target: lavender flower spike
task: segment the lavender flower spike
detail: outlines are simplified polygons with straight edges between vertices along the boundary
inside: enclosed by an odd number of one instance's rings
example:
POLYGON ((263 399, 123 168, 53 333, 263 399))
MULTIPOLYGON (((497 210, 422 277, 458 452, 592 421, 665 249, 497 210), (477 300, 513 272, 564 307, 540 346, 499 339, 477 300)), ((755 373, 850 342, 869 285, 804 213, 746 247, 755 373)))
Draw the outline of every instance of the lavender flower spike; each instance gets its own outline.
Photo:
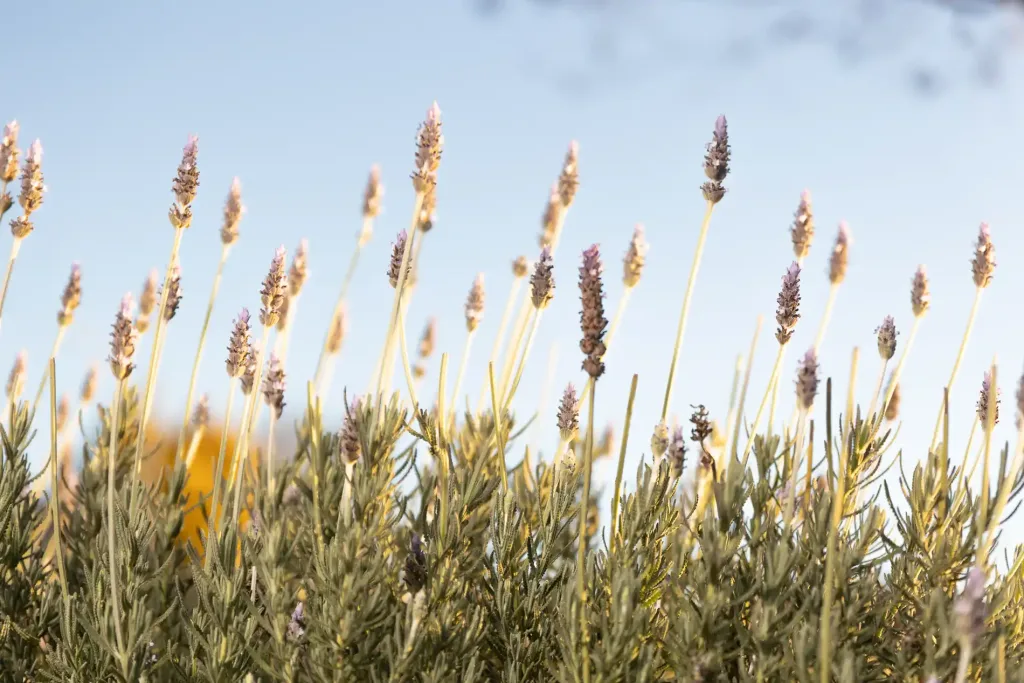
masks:
POLYGON ((776 319, 778 326, 776 334, 776 338, 781 345, 785 345, 791 339, 796 324, 800 317, 800 279, 801 267, 793 261, 782 280, 782 286, 777 299, 777 308, 776 319))
POLYGON ((595 244, 583 252, 583 262, 579 271, 579 284, 582 305, 580 318, 582 335, 580 348, 586 357, 583 363, 583 368, 595 381, 604 373, 605 367, 602 359, 606 351, 604 336, 608 322, 605 317, 603 285, 601 275, 603 268, 600 257, 599 246, 595 244))

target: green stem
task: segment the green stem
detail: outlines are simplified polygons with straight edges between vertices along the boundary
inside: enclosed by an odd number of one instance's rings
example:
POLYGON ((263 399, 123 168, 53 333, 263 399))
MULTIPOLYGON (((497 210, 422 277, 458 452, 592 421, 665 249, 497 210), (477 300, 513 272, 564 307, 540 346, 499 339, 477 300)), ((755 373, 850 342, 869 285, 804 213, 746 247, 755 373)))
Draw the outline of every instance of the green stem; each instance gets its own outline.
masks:
MULTIPOLYGON (((949 381, 946 386, 951 394, 954 384, 972 332, 977 313, 979 309, 983 288, 977 287, 968 318, 968 320, 962 340, 952 370, 949 381)), ((929 451, 934 450, 942 421, 943 411, 940 406, 939 414, 937 418, 930 444, 929 451)))
POLYGON ((116 550, 115 516, 116 476, 117 458, 120 424, 120 409, 124 386, 124 379, 118 381, 114 395, 114 402, 111 409, 110 424, 110 438, 107 459, 108 480, 107 485, 107 527, 108 555, 110 578, 111 602, 117 647, 121 659, 125 654, 124 637, 122 633, 120 592, 118 586, 118 566, 116 550))
POLYGON ((711 219, 715 204, 708 201, 701 227, 681 310, 672 358, 670 364, 669 373, 661 415, 661 421, 665 422, 671 400, 679 354, 681 349, 686 327, 690 305, 711 219))
POLYGON ((55 369, 55 359, 52 355, 49 362, 50 406, 50 441, 51 453, 50 457, 51 485, 50 507, 51 511, 57 564, 65 615, 70 614, 70 596, 62 550, 59 511, 57 430, 56 419, 57 411, 55 369))
POLYGON ((489 363, 488 368, 488 377, 490 386, 490 390, 495 433, 498 449, 499 467, 502 483, 503 491, 508 491, 507 471, 505 456, 505 444, 504 435, 502 429, 502 421, 503 417, 499 408, 499 404, 495 387, 494 376, 494 368, 493 363, 489 363))
POLYGON ((237 524, 239 519, 241 492, 243 488, 243 473, 248 456, 249 438, 259 410, 259 395, 263 372, 263 367, 271 329, 271 326, 264 326, 263 334, 258 354, 254 382, 250 393, 248 407, 248 414, 244 417, 239 436, 239 442, 235 455, 234 488, 232 512, 232 524, 237 524))
MULTIPOLYGON (((328 356, 328 347, 332 330, 333 322, 342 313, 347 296, 347 292, 355 272, 363 246, 362 241, 358 241, 347 268, 328 328, 325 334, 324 339, 318 359, 314 376, 314 387, 320 386, 325 360, 328 356)), ((373 219, 369 217, 364 217, 364 230, 359 234, 365 234, 368 223, 372 223, 373 219)))
POLYGON ((223 245, 220 258, 213 283, 200 334, 198 346, 193 363, 186 400, 183 422, 179 434, 174 464, 176 468, 183 455, 186 439, 199 372, 202 357, 209 326, 227 258, 230 250, 230 245, 223 245))
POLYGON ((174 238, 162 288, 159 306, 156 310, 156 319, 146 384, 132 466, 129 511, 129 519, 135 514, 137 499, 137 486, 141 465, 141 456, 144 446, 146 431, 152 400, 155 393, 156 377, 160 359, 163 335, 166 325, 165 311, 169 292, 169 284, 177 261, 184 230, 184 226, 174 230, 174 238))
POLYGON ((749 455, 749 452, 758 428, 762 416, 770 395, 772 387, 778 375, 785 349, 785 345, 780 344, 776 359, 770 375, 768 387, 763 397, 750 429, 749 434, 741 455, 742 459, 742 466, 745 470, 749 455))
MULTIPOLYGON (((489 357, 489 362, 496 362, 498 356, 503 346, 504 338, 511 316, 513 310, 518 297, 518 293, 526 276, 520 276, 514 278, 512 283, 495 338, 491 353, 489 357)), ((478 400, 476 413, 480 414, 484 402, 487 389, 487 384, 483 383, 481 387, 480 394, 478 400)))
POLYGON ((621 442, 613 493, 611 517, 611 551, 614 552, 617 538, 617 524, 619 511, 622 481, 624 470, 624 464, 638 380, 638 375, 634 374, 632 378, 621 442))
MULTIPOLYGON (((211 538, 216 542, 220 526, 220 516, 218 504, 223 486, 223 472, 228 440, 231 424, 232 409, 236 390, 237 378, 231 377, 229 384, 229 390, 222 431, 216 467, 213 473, 213 486, 208 528, 207 547, 211 538)), ((205 550, 204 566, 208 570, 209 564, 210 549, 208 546, 205 550)))
MULTIPOLYGON (((44 372, 37 390, 32 407, 33 415, 37 409, 48 380, 50 376, 49 372, 44 372)), ((54 360, 57 356, 64 336, 67 328, 65 325, 60 325, 51 351, 50 358, 54 360)))
POLYGON ((580 620, 583 668, 583 682, 590 683, 589 627, 586 582, 587 516, 591 486, 594 442, 594 396, 597 384, 591 383, 590 388, 590 403, 588 411, 588 422, 585 453, 584 477, 579 516, 579 535, 576 574, 576 585, 580 602, 580 620))

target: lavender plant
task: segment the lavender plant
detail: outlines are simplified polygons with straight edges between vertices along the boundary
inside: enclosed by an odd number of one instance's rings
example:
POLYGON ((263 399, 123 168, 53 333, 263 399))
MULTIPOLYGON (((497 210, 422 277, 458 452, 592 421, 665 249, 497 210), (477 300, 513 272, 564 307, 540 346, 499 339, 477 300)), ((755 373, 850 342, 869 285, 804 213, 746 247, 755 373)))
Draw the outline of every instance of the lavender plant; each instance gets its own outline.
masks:
MULTIPOLYGON (((980 229, 971 270, 976 297, 949 383, 935 387, 942 409, 929 449, 899 448, 900 376, 931 299, 923 265, 911 284, 912 327, 898 357, 896 317, 886 314, 873 340, 882 362, 866 412, 854 403, 860 353, 854 348, 844 397, 835 387, 843 371, 820 364, 825 328, 849 265, 849 232, 842 223, 830 256, 828 302, 813 345, 802 355, 790 385, 782 360, 801 316, 802 267, 816 233, 810 195, 804 192, 789 234, 795 254, 775 301, 778 353, 755 416, 744 414, 753 352, 737 363, 724 429, 704 404, 693 405, 688 428, 668 420, 686 322, 713 210, 723 198, 732 159, 725 118, 718 118, 703 161, 705 210, 667 375, 662 413, 647 449, 629 436, 640 378, 634 374, 626 403, 596 386, 607 368, 609 345, 646 265, 646 232, 635 227, 622 265, 623 293, 608 324, 601 249, 590 246, 579 258, 580 366, 585 384, 567 384, 555 414, 535 416, 558 426, 558 445, 532 454, 522 438, 533 417, 515 414, 513 401, 545 310, 555 306, 556 250, 580 187, 578 145, 571 144, 542 219, 539 260, 518 259, 476 408, 461 386, 484 307, 483 275, 477 277, 464 304, 464 346, 450 391, 446 352, 435 376, 428 364, 439 338, 431 317, 411 365, 405 332, 423 241, 432 229, 443 137, 436 103, 420 128, 412 177, 415 198, 411 222, 364 291, 393 287, 391 313, 371 388, 359 397, 345 390, 343 415, 323 410, 346 334, 345 301, 361 251, 371 236, 383 194, 379 167, 370 172, 353 256, 327 329, 315 375, 306 381, 287 372, 288 341, 313 255, 302 240, 289 270, 278 248, 262 285, 250 284, 260 304, 258 343, 244 307, 227 331, 228 398, 222 412, 195 397, 204 345, 229 248, 237 242, 243 208, 237 179, 223 209, 222 249, 190 378, 183 425, 169 434, 165 458, 155 469, 142 466, 161 451, 151 418, 162 348, 177 331, 168 324, 182 305, 180 245, 198 189, 197 142, 189 138, 172 185, 173 245, 162 286, 155 270, 138 299, 126 294, 114 319, 108 363, 116 383, 112 397, 97 397, 95 369, 81 386, 78 417, 56 391, 65 374, 57 356, 82 295, 77 263, 63 292, 51 362, 32 401, 23 401, 24 358, 11 371, 0 439, 0 681, 492 682, 819 681, 1024 681, 1024 548, 1005 548, 1000 536, 1024 491, 1024 376, 1016 391, 1017 444, 997 444, 992 434, 1000 411, 999 367, 988 368, 974 414, 961 416, 983 435, 977 451, 951 458, 949 394, 967 347, 982 292, 994 282, 994 246, 988 225, 980 229), (594 459, 612 452, 620 432, 609 522, 602 528, 593 478, 594 459), (625 411, 621 427, 596 439, 595 401, 625 411), (45 470, 34 475, 28 454, 40 421, 50 426, 45 470), (775 429, 775 402, 788 385, 796 407, 792 420, 775 429), (134 372, 136 347, 150 329, 153 347, 144 381, 134 372), (287 406, 299 407, 288 450, 278 440, 287 406), (632 483, 623 481, 628 454, 641 455, 632 483), (407 386, 391 390, 395 362, 403 364, 407 386), (192 513, 204 520, 197 536, 184 529, 192 513), (264 405, 267 413, 267 445, 258 446, 264 405), (73 447, 81 453, 81 467, 70 465, 73 447), (95 399, 97 420, 82 420, 95 399), (241 388, 241 419, 233 408, 241 388), (976 487, 972 462, 983 470, 976 487)), ((0 308, 10 285, 13 266, 42 201, 41 146, 34 144, 19 167, 18 124, 11 122, 0 137, 0 217, 15 204, 6 187, 21 175, 20 207, 0 308)))

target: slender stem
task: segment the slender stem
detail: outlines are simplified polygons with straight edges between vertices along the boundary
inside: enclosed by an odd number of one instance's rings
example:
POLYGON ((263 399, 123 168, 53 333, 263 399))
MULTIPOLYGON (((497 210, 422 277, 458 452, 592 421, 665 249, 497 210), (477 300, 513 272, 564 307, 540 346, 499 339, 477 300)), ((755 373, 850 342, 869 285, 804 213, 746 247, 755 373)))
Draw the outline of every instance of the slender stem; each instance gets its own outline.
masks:
POLYGON ((690 305, 711 219, 715 204, 708 201, 701 227, 681 310, 669 373, 661 415, 661 421, 665 422, 671 400, 678 359, 684 337, 690 305))
POLYGON ((263 372, 263 367, 271 329, 271 326, 264 326, 263 335, 257 359, 256 370, 253 386, 250 393, 249 414, 244 420, 240 434, 239 443, 235 455, 234 491, 232 513, 232 524, 237 524, 239 519, 241 494, 244 464, 248 459, 248 447, 251 433, 256 421, 260 406, 259 395, 263 372))
POLYGON ((762 399, 755 417, 754 421, 751 426, 747 440, 742 452, 742 465, 745 470, 749 455, 748 452, 752 444, 758 428, 762 416, 770 395, 770 390, 778 374, 784 353, 785 345, 780 344, 774 365, 772 369, 767 389, 762 399))
POLYGON ((155 390, 156 380, 166 321, 165 311, 169 292, 169 285, 178 256, 184 231, 183 226, 175 229, 172 247, 162 287, 159 306, 156 310, 156 319, 146 384, 131 473, 129 517, 135 513, 137 498, 137 484, 141 466, 141 455, 143 450, 149 414, 155 390))
POLYGON ((272 407, 270 411, 266 451, 267 467, 267 489, 268 501, 273 499, 276 484, 273 461, 274 455, 273 449, 274 443, 274 433, 277 420, 275 411, 272 407))
MULTIPOLYGON (((44 372, 37 390, 32 407, 32 414, 36 412, 44 390, 50 377, 49 372, 44 372)), ((57 333, 51 351, 50 358, 54 359, 57 357, 62 341, 67 329, 66 325, 59 325, 57 333)))
POLYGON ((193 463, 206 429, 205 425, 200 425, 192 433, 189 440, 189 446, 186 452, 185 463, 185 469, 189 470, 193 463))
POLYGON ((532 319, 530 329, 525 346, 517 364, 516 372, 511 385, 508 389, 502 403, 506 412, 510 407, 519 386, 525 367, 528 358, 535 340, 543 310, 541 309, 535 309, 532 319))
POLYGON ((726 467, 731 468, 732 463, 738 456, 737 450, 739 441, 740 429, 744 422, 744 409, 746 396, 749 388, 757 342, 763 322, 763 316, 758 315, 754 333, 752 337, 748 355, 748 361, 738 402, 736 413, 736 419, 731 437, 731 455, 726 467))
MULTIPOLYGON (((548 402, 557 364, 558 350, 557 341, 550 346, 548 356, 548 361, 545 376, 537 406, 537 415, 546 415, 548 402)), ((536 441, 538 432, 540 428, 540 421, 535 421, 531 428, 531 432, 530 441, 533 446, 533 450, 537 451, 536 441)))
POLYGON ((814 349, 815 353, 818 354, 823 343, 825 334, 830 321, 831 316, 837 296, 839 284, 834 282, 830 287, 825 309, 821 320, 819 324, 819 328, 815 338, 814 349))
MULTIPOLYGON (((977 287, 968 318, 967 324, 965 330, 953 367, 949 380, 947 384, 947 388, 951 393, 971 335, 982 296, 983 288, 977 287)), ((939 429, 941 425, 943 410, 940 408, 938 417, 934 428, 929 450, 934 450, 938 436, 939 429)))
POLYGON ((613 492, 611 519, 611 532, 610 549, 614 553, 617 537, 617 524, 619 511, 622 481, 624 470, 624 464, 630 427, 638 381, 638 375, 634 374, 631 383, 624 424, 613 492))
POLYGON ((120 410, 125 380, 119 380, 116 386, 110 420, 110 438, 107 459, 108 480, 107 485, 107 535, 111 598, 116 641, 119 652, 123 658, 125 650, 121 619, 121 599, 118 583, 118 566, 116 550, 115 513, 117 455, 120 425, 120 410))
MULTIPOLYGON (((417 394, 415 388, 416 383, 413 376, 409 360, 408 349, 405 326, 405 316, 403 312, 398 321, 399 342, 403 367, 412 406, 415 411, 418 405, 417 394)), ((467 339, 467 345, 466 356, 468 352, 469 339, 467 339)), ((464 367, 460 371, 460 384, 461 382, 461 373, 464 367)))
MULTIPOLYGON (((222 427, 220 444, 216 466, 213 472, 213 486, 210 513, 208 519, 212 522, 208 526, 208 539, 216 539, 220 529, 220 516, 218 504, 223 486, 223 474, 228 438, 231 426, 231 416, 238 378, 232 377, 229 382, 229 389, 227 403, 222 427)), ((205 568, 209 569, 209 552, 205 552, 204 564, 205 568)))
POLYGON ((801 461, 802 449, 801 445, 806 421, 806 410, 803 410, 798 421, 795 439, 791 447, 789 493, 787 497, 785 515, 785 524, 787 529, 789 529, 794 515, 796 500, 796 492, 799 473, 799 466, 801 461))
POLYGON ((2 321, 2 314, 12 276, 13 268, 18 255, 23 238, 15 237, 13 240, 2 287, 0 290, 0 321, 2 321))
POLYGON ((523 338, 526 332, 530 316, 535 310, 529 297, 524 300, 511 334, 514 342, 510 347, 512 353, 508 353, 502 369, 498 386, 498 396, 504 396, 508 381, 518 357, 523 338))
POLYGON ((579 535, 576 574, 576 581, 580 604, 580 620, 583 668, 583 682, 590 683, 589 624, 587 609, 587 596, 585 576, 586 572, 587 528, 587 519, 591 486, 594 442, 594 396, 597 387, 593 382, 590 386, 591 398, 588 413, 588 421, 585 454, 583 489, 581 499, 579 515, 579 535))
POLYGON ((183 422, 179 434, 174 464, 176 468, 183 454, 188 426, 192 411, 192 404, 194 399, 201 361, 209 326, 227 258, 230 250, 230 245, 223 245, 220 258, 213 282, 200 334, 199 341, 192 368, 186 400, 183 422))
POLYGON ((49 363, 50 406, 50 443, 51 453, 50 457, 51 485, 50 506, 52 519, 56 559, 65 615, 70 614, 70 595, 67 580, 61 541, 61 530, 59 512, 58 453, 57 446, 57 432, 56 417, 57 413, 55 369, 55 357, 51 356, 49 363))
POLYGON ((961 643, 960 653, 955 681, 955 683, 966 683, 968 676, 971 659, 973 655, 973 645, 968 639, 964 639, 961 643))
POLYGON ((1024 462, 1024 421, 1022 421, 1018 434, 1013 460, 1000 485, 998 494, 989 519, 987 523, 987 530, 978 552, 978 564, 984 569, 987 563, 988 556, 991 550, 1003 511, 1007 504, 1024 462))
POLYGON ((300 297, 298 294, 290 298, 283 328, 279 330, 275 340, 275 353, 281 363, 282 367, 285 367, 290 343, 291 334, 294 326, 294 322, 300 297))
POLYGON ((991 501, 991 494, 989 478, 991 457, 992 435, 995 423, 995 409, 997 398, 997 369, 994 359, 990 371, 990 381, 987 399, 989 408, 986 412, 985 429, 983 447, 984 458, 982 468, 982 480, 980 494, 980 512, 982 525, 987 526, 988 522, 989 509, 991 501))
MULTIPOLYGON (((736 409, 737 400, 740 387, 740 383, 744 373, 744 358, 742 354, 738 354, 736 359, 733 378, 724 428, 724 439, 722 451, 723 457, 728 460, 730 443, 729 442, 734 422, 737 418, 736 409)), ((725 466, 728 470, 728 461, 725 466)))
MULTIPOLYGON (((881 394, 888 365, 888 360, 884 360, 881 367, 877 382, 875 391, 873 394, 867 415, 869 422, 875 419, 875 411, 878 406, 878 400, 881 394)), ((883 403, 879 409, 881 413, 884 413, 888 403, 883 403)))
POLYGON ((313 384, 310 380, 307 384, 307 421, 309 425, 312 480, 313 510, 314 531, 317 543, 317 549, 321 557, 325 551, 325 542, 322 522, 320 492, 321 462, 321 422, 322 418, 321 403, 320 399, 315 396, 313 384))
POLYGON ((457 415, 459 397, 470 355, 472 345, 475 335, 475 330, 467 332, 461 360, 452 392, 450 403, 453 415, 457 415))
POLYGON ((771 389, 771 399, 770 403, 767 427, 767 434, 770 438, 773 432, 775 415, 778 398, 778 393, 781 374, 781 369, 784 362, 785 346, 780 349, 780 355, 778 365, 779 368, 774 377, 771 389))
MULTIPOLYGON (((489 362, 496 362, 503 345, 506 331, 525 276, 514 277, 502 315, 489 358, 489 362)), ((487 390, 487 383, 482 383, 476 411, 479 414, 482 408, 487 390)))
POLYGON ((388 394, 388 386, 385 382, 385 372, 393 345, 392 341, 397 324, 397 320, 401 311, 400 304, 406 284, 409 268, 412 243, 418 230, 424 197, 423 192, 417 192, 415 198, 411 224, 404 246, 393 303, 389 318, 389 323, 381 358, 379 374, 375 394, 388 394))
MULTIPOLYGON (((439 460, 439 466, 441 490, 440 495, 440 516, 439 533, 442 543, 446 537, 448 515, 449 489, 449 460, 447 448, 447 442, 443 440, 444 429, 446 422, 443 418, 444 414, 444 399, 446 388, 446 384, 448 357, 448 353, 442 353, 441 357, 437 398, 439 423, 438 428, 442 435, 443 448, 439 460)), ((504 468, 501 469, 504 477, 504 468)))
POLYGON ((976 431, 980 421, 976 413, 969 433, 963 459, 961 482, 962 480, 962 486, 966 487, 968 482, 973 478, 976 467, 981 455, 980 451, 971 464, 971 448, 976 431))
POLYGON ((354 515, 354 502, 352 498, 352 491, 355 462, 345 461, 345 471, 344 486, 340 506, 343 514, 346 515, 346 519, 351 519, 354 515))
MULTIPOLYGON (((355 272, 363 246, 362 242, 358 241, 347 268, 328 328, 325 334, 324 339, 318 359, 314 376, 314 386, 321 386, 321 373, 324 367, 325 359, 329 356, 328 349, 333 321, 342 313, 347 296, 347 292, 355 272)), ((370 217, 364 217, 363 231, 359 234, 365 234, 369 224, 374 220, 370 217)))
POLYGON ((505 458, 505 442, 502 430, 502 417, 495 388, 493 363, 488 363, 488 374, 492 406, 495 433, 498 449, 499 467, 504 492, 508 490, 507 470, 505 458))

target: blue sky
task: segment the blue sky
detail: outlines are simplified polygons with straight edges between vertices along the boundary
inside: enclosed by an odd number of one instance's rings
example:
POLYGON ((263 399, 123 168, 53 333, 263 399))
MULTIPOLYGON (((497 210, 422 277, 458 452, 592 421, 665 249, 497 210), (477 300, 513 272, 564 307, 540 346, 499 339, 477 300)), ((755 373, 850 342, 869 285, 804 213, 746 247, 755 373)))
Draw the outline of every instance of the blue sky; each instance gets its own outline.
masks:
MULTIPOLYGON (((631 374, 640 376, 628 473, 632 473, 657 419, 680 305, 701 217, 702 152, 718 113, 728 115, 734 156, 728 195, 715 214, 690 317, 672 410, 683 421, 697 402, 724 419, 736 355, 745 352, 759 313, 770 322, 780 278, 792 259, 788 228, 802 189, 812 190, 819 233, 803 274, 803 313, 783 375, 787 416, 796 359, 812 340, 827 297, 826 261, 838 221, 848 220, 853 234, 851 261, 821 357, 822 368, 844 392, 851 349, 861 346, 860 397, 866 403, 879 369, 873 331, 887 313, 910 331, 909 283, 919 262, 928 265, 934 301, 904 372, 901 443, 912 462, 923 454, 973 296, 969 259, 980 221, 990 221, 1000 267, 983 303, 952 401, 954 453, 962 452, 984 369, 998 355, 1007 415, 1024 360, 1022 195, 1019 174, 1024 93, 1019 56, 1009 55, 1003 85, 984 89, 963 78, 938 97, 921 98, 906 86, 914 55, 954 75, 970 70, 948 39, 949 23, 942 14, 911 7, 902 14, 920 27, 908 52, 850 64, 826 44, 753 52, 740 64, 721 55, 741 38, 761 36, 765 15, 714 3, 641 3, 636 12, 587 16, 518 5, 492 21, 481 21, 462 0, 427 4, 380 0, 368 3, 167 2, 22 3, 8 12, 10 38, 0 117, 21 121, 23 144, 41 137, 48 194, 17 264, 0 335, 0 360, 28 348, 33 390, 54 335, 57 300, 71 261, 83 263, 84 299, 58 363, 61 389, 74 393, 89 363, 103 362, 110 325, 123 292, 138 291, 149 269, 163 266, 174 236, 166 218, 172 176, 188 133, 200 135, 201 187, 181 256, 186 301, 170 329, 156 412, 178 424, 192 355, 217 260, 221 209, 233 175, 241 178, 247 211, 214 316, 200 385, 219 411, 228 389, 221 362, 232 318, 241 306, 257 309, 259 286, 276 246, 309 238, 311 278, 302 297, 290 360, 290 415, 296 415, 358 227, 361 190, 371 163, 382 165, 386 206, 352 287, 349 333, 329 408, 340 418, 340 386, 363 391, 383 337, 392 293, 383 275, 393 235, 408 224, 415 128, 435 98, 443 111, 446 145, 440 173, 437 226, 424 246, 422 278, 408 321, 412 338, 431 314, 440 320, 439 348, 457 361, 463 342, 462 302, 477 272, 486 272, 488 307, 466 383, 474 400, 511 278, 510 261, 519 254, 535 256, 540 214, 569 140, 579 139, 582 185, 555 262, 558 287, 519 392, 522 402, 537 403, 551 346, 557 339, 557 367, 537 443, 549 451, 555 440, 553 405, 565 382, 579 382, 576 270, 581 249, 600 242, 607 259, 609 311, 620 294, 621 259, 635 223, 644 222, 652 249, 598 388, 597 423, 622 420, 631 374), (618 61, 594 66, 593 37, 609 34, 619 39, 618 61)), ((775 343, 767 325, 757 352, 748 411, 755 409, 774 357, 775 343)), ((112 380, 103 364, 101 395, 110 395, 112 380)), ((998 426, 998 438, 1013 438, 1011 419, 998 426)))

